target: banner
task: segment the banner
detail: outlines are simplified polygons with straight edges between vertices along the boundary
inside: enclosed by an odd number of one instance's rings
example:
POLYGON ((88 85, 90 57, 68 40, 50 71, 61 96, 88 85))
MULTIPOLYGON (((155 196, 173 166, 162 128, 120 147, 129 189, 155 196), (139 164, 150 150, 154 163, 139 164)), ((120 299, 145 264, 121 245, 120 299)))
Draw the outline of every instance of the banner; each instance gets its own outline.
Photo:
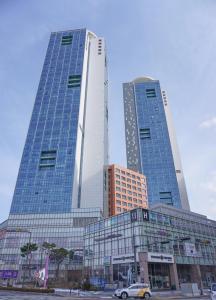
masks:
POLYGON ((0 278, 3 279, 9 279, 11 278, 16 279, 18 275, 18 271, 14 270, 0 270, 0 278))
POLYGON ((184 245, 185 251, 185 255, 188 256, 197 256, 197 252, 195 246, 195 244, 191 243, 185 243, 184 245))

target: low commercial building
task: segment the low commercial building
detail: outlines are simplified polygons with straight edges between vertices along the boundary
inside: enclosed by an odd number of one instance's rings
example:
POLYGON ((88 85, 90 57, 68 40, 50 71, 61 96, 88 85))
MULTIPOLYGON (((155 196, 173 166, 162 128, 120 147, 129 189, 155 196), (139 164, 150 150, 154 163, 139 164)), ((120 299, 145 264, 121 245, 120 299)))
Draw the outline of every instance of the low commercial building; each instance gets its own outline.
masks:
POLYGON ((148 208, 147 189, 146 178, 144 175, 126 168, 122 167, 118 165, 113 164, 107 167, 107 174, 106 179, 107 177, 108 194, 109 216, 115 215, 124 212, 140 207, 144 208, 148 208))
POLYGON ((198 283, 199 287, 209 286, 211 282, 215 282, 216 278, 216 222, 202 215, 164 205, 158 205, 149 210, 139 208, 100 221, 87 226, 85 230, 85 271, 87 276, 98 282, 102 280, 107 283, 115 283, 119 285, 127 285, 133 282, 137 281, 149 283, 153 289, 169 289, 174 288, 179 289, 180 283, 193 282, 198 283))
MULTIPOLYGON (((102 213, 100 209, 94 208, 81 208, 69 213, 41 214, 10 215, 7 221, 1 224, 0 225, 0 281, 8 279, 19 282, 23 282, 24 278, 29 281, 28 274, 28 270, 30 267, 32 279, 34 276, 35 272, 45 266, 46 252, 43 248, 43 243, 46 242, 55 244, 57 248, 63 247, 69 251, 73 250, 74 254, 72 260, 67 257, 61 265, 59 277, 66 282, 76 280, 75 276, 80 276, 82 270, 83 262, 84 234, 85 226, 90 223, 100 220, 102 217, 102 213), (21 257, 21 253, 20 248, 28 242, 37 244, 38 250, 32 253, 31 265, 27 257, 21 257)), ((55 274, 56 264, 51 262, 49 264, 49 279, 53 278, 55 274)))

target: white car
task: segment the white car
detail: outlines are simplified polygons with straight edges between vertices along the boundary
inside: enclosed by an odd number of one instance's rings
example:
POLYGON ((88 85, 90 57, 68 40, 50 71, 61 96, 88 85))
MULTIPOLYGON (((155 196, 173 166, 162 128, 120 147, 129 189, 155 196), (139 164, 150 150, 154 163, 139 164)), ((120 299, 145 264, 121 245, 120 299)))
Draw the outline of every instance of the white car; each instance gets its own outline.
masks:
POLYGON ((148 299, 152 296, 152 294, 148 284, 142 283, 137 283, 127 287, 129 288, 118 289, 114 292, 114 296, 115 296, 121 299, 126 299, 129 297, 133 297, 148 299))
POLYGON ((211 288, 209 291, 210 293, 211 300, 216 300, 216 283, 212 283, 211 288))

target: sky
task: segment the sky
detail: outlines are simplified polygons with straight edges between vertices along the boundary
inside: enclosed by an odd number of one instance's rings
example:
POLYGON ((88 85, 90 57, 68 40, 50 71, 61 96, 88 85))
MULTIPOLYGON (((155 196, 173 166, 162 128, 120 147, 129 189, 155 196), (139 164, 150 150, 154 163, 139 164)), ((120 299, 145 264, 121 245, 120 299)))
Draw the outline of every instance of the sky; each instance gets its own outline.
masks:
POLYGON ((132 80, 137 77, 146 75, 160 80, 161 86, 166 90, 171 108, 186 181, 191 210, 205 215, 216 220, 216 35, 216 0, 67 0, 0 0, 0 6, 0 189, 0 222, 4 221, 8 216, 28 127, 48 43, 50 32, 78 28, 86 28, 105 38, 107 46, 109 82, 109 112, 110 162, 126 166, 122 89, 122 83, 132 80))

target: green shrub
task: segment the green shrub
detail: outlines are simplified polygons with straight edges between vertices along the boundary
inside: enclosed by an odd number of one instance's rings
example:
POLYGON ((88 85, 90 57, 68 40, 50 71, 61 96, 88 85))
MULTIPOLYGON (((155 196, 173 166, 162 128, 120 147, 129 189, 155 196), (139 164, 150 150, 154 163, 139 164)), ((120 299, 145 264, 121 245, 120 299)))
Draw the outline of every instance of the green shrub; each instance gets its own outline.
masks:
POLYGON ((6 290, 15 291, 28 292, 43 293, 54 293, 54 289, 47 289, 31 288, 26 288, 10 287, 1 287, 0 285, 0 290, 6 290))

